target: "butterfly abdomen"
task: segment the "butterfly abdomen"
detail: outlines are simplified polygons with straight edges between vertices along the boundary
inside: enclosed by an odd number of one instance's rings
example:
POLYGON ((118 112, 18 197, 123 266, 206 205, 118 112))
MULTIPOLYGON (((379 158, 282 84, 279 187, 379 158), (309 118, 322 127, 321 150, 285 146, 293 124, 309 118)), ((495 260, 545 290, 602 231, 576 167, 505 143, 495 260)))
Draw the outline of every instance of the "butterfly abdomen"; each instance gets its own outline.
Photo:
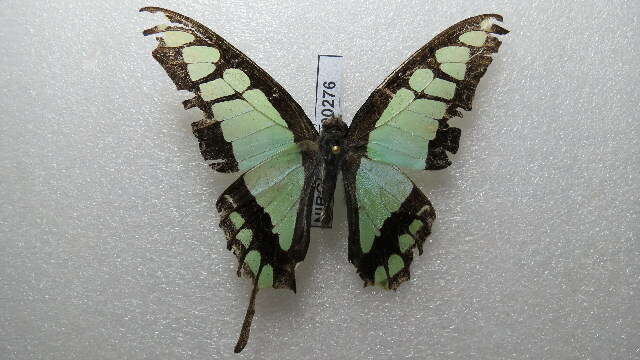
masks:
POLYGON ((342 165, 344 159, 349 150, 344 141, 348 128, 341 118, 332 116, 322 122, 322 129, 319 139, 319 152, 320 156, 317 157, 317 167, 318 167, 316 183, 320 184, 320 189, 321 196, 318 200, 322 204, 315 204, 322 207, 321 213, 319 217, 321 223, 323 227, 330 227, 332 217, 333 205, 333 199, 336 185, 337 177, 342 165))

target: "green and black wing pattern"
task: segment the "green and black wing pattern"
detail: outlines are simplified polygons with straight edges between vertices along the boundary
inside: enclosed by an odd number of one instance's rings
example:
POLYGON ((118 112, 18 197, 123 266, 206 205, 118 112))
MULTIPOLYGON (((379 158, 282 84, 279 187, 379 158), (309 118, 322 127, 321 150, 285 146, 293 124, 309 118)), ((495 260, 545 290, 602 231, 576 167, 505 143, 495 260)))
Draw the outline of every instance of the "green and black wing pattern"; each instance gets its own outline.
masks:
MULTIPOLYGON (((309 243, 313 189, 324 160, 319 152, 318 133, 301 108, 281 86, 251 60, 211 30, 190 18, 166 9, 147 7, 140 11, 163 13, 172 24, 159 25, 144 31, 144 35, 157 35, 158 44, 152 54, 180 90, 189 90, 194 96, 182 103, 186 109, 197 107, 203 112, 203 119, 192 124, 194 135, 198 138, 202 155, 215 171, 243 173, 238 179, 222 193, 216 204, 227 240, 227 247, 239 258, 238 275, 243 274, 252 280, 253 286, 246 315, 235 351, 240 352, 247 343, 257 293, 260 288, 286 288, 296 291, 295 266, 305 258, 309 243)), ((501 16, 489 14, 470 18, 450 27, 420 49, 386 79, 371 95, 355 116, 344 140, 346 151, 341 167, 343 174, 349 226, 349 258, 366 284, 394 290, 410 276, 409 270, 415 247, 420 253, 436 215, 428 199, 399 168, 436 170, 451 165, 447 152, 456 153, 461 130, 447 125, 448 119, 461 115, 459 109, 470 110, 477 85, 501 43, 495 36, 509 32, 493 22, 502 20, 501 16)))
POLYGON ((239 259, 238 275, 243 274, 253 280, 253 289, 238 343, 235 350, 239 353, 246 344, 254 311, 255 296, 259 288, 287 288, 295 291, 295 265, 304 259, 308 247, 312 185, 316 175, 317 132, 300 107, 282 87, 252 61, 218 35, 192 19, 169 10, 152 7, 140 11, 161 12, 175 25, 159 25, 144 31, 145 35, 157 34, 158 44, 152 55, 163 67, 178 89, 191 91, 196 96, 184 102, 185 108, 199 107, 204 114, 203 119, 192 124, 194 135, 199 139, 202 156, 211 162, 211 168, 221 172, 245 172, 242 176, 223 192, 216 204, 221 217, 220 225, 227 237, 227 246, 239 259))
POLYGON ((343 165, 343 170, 349 218, 349 259, 354 264, 365 283, 393 289, 408 279, 413 247, 420 251, 436 215, 426 196, 397 168, 436 170, 446 168, 451 164, 446 152, 456 153, 461 131, 447 124, 449 119, 461 115, 459 108, 470 111, 477 84, 493 60, 491 55, 497 52, 501 43, 494 34, 502 35, 509 32, 493 22, 502 20, 501 15, 489 14, 466 19, 445 30, 416 52, 387 78, 370 96, 356 114, 350 127, 346 142, 355 151, 343 165))

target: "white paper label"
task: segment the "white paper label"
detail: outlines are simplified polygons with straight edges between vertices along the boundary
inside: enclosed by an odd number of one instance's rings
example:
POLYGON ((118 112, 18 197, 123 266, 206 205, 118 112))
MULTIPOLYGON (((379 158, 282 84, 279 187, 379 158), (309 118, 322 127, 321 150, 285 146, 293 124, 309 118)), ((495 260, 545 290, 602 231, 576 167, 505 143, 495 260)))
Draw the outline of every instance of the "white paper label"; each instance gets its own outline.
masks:
MULTIPOLYGON (((342 83, 343 67, 343 57, 336 55, 318 55, 318 62, 317 71, 316 94, 315 114, 313 122, 320 133, 322 121, 332 116, 337 117, 342 115, 341 106, 342 83)), ((312 209, 311 222, 311 226, 316 227, 331 227, 331 223, 321 224, 321 217, 324 206, 321 192, 322 184, 322 178, 315 185, 315 190, 312 209)))
POLYGON ((319 55, 318 60, 316 90, 316 98, 314 124, 320 132, 322 120, 333 116, 337 117, 341 115, 342 73, 343 75, 343 57, 336 55, 319 55))

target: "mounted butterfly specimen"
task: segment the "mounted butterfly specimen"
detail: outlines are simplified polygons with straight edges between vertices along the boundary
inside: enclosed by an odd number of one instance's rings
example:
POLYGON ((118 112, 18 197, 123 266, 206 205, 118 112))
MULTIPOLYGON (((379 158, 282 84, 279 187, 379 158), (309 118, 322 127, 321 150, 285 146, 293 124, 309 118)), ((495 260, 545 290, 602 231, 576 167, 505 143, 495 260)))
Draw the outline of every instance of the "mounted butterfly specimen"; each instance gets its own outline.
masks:
POLYGON ((315 182, 322 181, 326 217, 331 210, 338 172, 342 173, 345 190, 348 224, 348 258, 366 284, 394 290, 410 277, 409 269, 415 248, 420 253, 436 216, 430 201, 399 168, 437 170, 451 165, 448 154, 457 152, 461 130, 448 125, 448 119, 462 116, 458 109, 470 110, 476 87, 490 64, 501 43, 496 36, 509 32, 493 22, 503 20, 500 15, 491 14, 475 16, 451 26, 417 51, 374 90, 348 126, 339 118, 331 117, 324 120, 320 134, 297 103, 273 78, 237 49, 205 26, 181 14, 157 7, 144 7, 141 11, 163 13, 173 25, 159 25, 144 31, 144 35, 157 35, 158 45, 152 53, 179 89, 191 91, 194 96, 183 102, 185 109, 198 107, 204 118, 191 124, 202 154, 215 171, 242 174, 220 196, 216 204, 227 241, 227 246, 239 259, 238 275, 244 274, 253 282, 253 288, 235 352, 240 352, 247 343, 258 290, 262 288, 286 288, 296 291, 295 266, 305 258, 310 239, 311 208, 315 182))

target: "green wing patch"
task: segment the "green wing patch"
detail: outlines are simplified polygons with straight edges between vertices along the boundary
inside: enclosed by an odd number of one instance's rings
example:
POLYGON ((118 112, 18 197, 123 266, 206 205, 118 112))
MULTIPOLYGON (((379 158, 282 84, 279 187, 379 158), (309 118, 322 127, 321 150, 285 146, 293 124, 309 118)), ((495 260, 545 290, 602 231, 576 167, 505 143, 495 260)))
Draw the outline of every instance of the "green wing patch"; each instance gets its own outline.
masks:
POLYGON ((191 91, 196 96, 182 103, 186 109, 197 107, 203 111, 203 119, 193 124, 193 131, 200 143, 200 150, 205 159, 211 161, 211 167, 220 172, 244 171, 270 158, 295 142, 316 140, 319 135, 300 107, 280 85, 252 61, 218 35, 192 19, 169 10, 150 7, 140 11, 161 12, 172 22, 179 25, 159 25, 144 31, 144 35, 157 35, 158 45, 152 52, 153 56, 163 67, 178 89, 191 91))
POLYGON ((491 54, 496 53, 501 43, 493 34, 503 35, 509 32, 492 22, 503 20, 499 15, 490 14, 469 18, 445 30, 414 54, 388 77, 371 95, 355 116, 349 131, 348 140, 354 147, 358 147, 370 158, 410 169, 441 169, 451 165, 446 152, 457 153, 460 130, 446 124, 451 117, 462 116, 458 109, 470 110, 477 85, 492 61, 491 54))
POLYGON ((365 285, 374 285, 387 289, 395 289, 410 277, 409 268, 413 258, 413 249, 417 248, 421 254, 424 241, 430 233, 431 226, 435 218, 435 212, 426 196, 396 166, 362 157, 350 156, 343 165, 343 175, 349 227, 349 261, 354 264, 365 285))

